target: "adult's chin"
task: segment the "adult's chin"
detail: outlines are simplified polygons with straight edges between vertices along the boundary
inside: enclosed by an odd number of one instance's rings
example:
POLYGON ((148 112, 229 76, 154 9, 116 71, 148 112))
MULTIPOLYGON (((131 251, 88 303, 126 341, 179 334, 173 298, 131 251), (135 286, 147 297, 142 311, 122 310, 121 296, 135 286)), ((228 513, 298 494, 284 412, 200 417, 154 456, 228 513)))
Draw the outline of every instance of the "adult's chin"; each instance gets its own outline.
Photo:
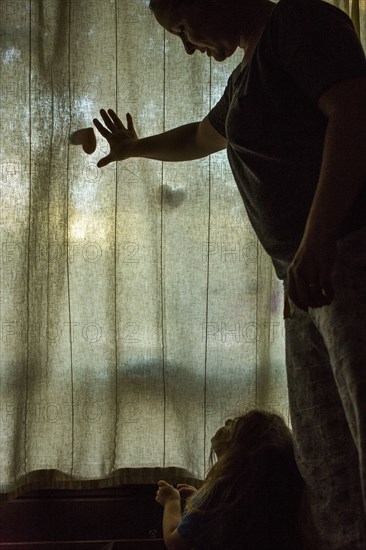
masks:
POLYGON ((216 61, 221 62, 226 60, 231 54, 225 50, 219 50, 221 51, 216 51, 212 52, 212 55, 216 61))

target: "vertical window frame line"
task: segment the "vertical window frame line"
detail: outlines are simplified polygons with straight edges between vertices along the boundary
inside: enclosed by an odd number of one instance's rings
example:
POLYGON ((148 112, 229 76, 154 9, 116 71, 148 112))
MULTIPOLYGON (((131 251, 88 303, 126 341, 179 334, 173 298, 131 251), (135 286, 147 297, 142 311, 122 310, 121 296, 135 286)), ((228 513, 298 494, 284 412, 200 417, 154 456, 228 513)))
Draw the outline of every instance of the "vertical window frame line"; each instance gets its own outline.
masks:
MULTIPOLYGON (((50 183, 47 187, 47 243, 48 241, 47 254, 47 329, 46 336, 46 363, 48 368, 49 360, 49 331, 48 333, 50 318, 50 255, 51 257, 50 248, 50 183)), ((54 138, 54 79, 53 68, 51 65, 51 95, 52 93, 51 102, 51 123, 50 146, 48 165, 48 172, 49 182, 52 171, 53 150, 52 146, 54 138)))
MULTIPOLYGON (((74 399, 74 383, 73 360, 73 342, 72 333, 73 329, 71 305, 70 269, 69 226, 69 207, 70 185, 70 143, 68 143, 67 152, 67 181, 66 186, 67 190, 66 203, 66 260, 67 264, 66 269, 69 319, 69 335, 70 359, 71 413, 71 459, 70 476, 73 477, 74 465, 75 439, 75 422, 74 399)), ((69 91, 69 126, 70 124, 69 134, 71 134, 72 124, 72 98, 71 75, 71 18, 72 14, 71 7, 71 0, 68 0, 69 4, 68 5, 69 22, 68 29, 68 69, 69 91)))
MULTIPOLYGON (((116 468, 117 443, 118 425, 118 358, 119 354, 118 341, 117 303, 117 290, 118 286, 117 281, 117 253, 118 249, 117 244, 117 224, 118 202, 118 163, 116 163, 115 178, 115 194, 114 217, 114 297, 114 335, 115 373, 115 419, 114 438, 112 462, 112 474, 114 475, 116 468)), ((119 12, 118 7, 118 0, 115 0, 114 8, 115 18, 115 93, 116 113, 118 113, 118 16, 119 12)))
MULTIPOLYGON (((166 468, 166 418, 167 414, 166 384, 165 361, 165 320, 164 316, 165 308, 165 301, 164 290, 165 286, 163 282, 164 275, 163 262, 164 258, 163 249, 163 232, 164 226, 163 222, 164 212, 164 163, 162 160, 161 165, 161 182, 160 205, 160 282, 161 304, 161 341, 162 363, 163 395, 163 468, 166 468)), ((166 35, 166 31, 164 28, 163 33, 163 132, 165 132, 166 126, 166 59, 167 51, 166 44, 167 40, 166 35)))
POLYGON ((28 219, 28 231, 27 254, 27 287, 26 291, 27 309, 27 331, 26 346, 27 350, 26 359, 25 396, 24 417, 24 474, 27 475, 27 422, 28 418, 27 414, 29 394, 29 361, 30 351, 29 347, 30 343, 30 255, 31 233, 31 227, 32 189, 32 77, 32 0, 29 0, 29 55, 28 78, 28 92, 29 130, 29 166, 28 219))
MULTIPOLYGON (((211 154, 209 157, 208 198, 208 209, 207 232, 208 247, 207 248, 207 259, 206 282, 206 308, 205 315, 206 319, 205 342, 204 378, 204 398, 203 402, 204 412, 204 477, 206 474, 207 467, 206 462, 207 428, 207 371, 208 349, 208 326, 209 304, 210 267, 210 246, 211 224, 211 187, 212 183, 211 174, 212 167, 211 158, 211 154)), ((209 84, 210 88, 209 101, 209 112, 212 108, 212 60, 210 57, 210 75, 209 84)))

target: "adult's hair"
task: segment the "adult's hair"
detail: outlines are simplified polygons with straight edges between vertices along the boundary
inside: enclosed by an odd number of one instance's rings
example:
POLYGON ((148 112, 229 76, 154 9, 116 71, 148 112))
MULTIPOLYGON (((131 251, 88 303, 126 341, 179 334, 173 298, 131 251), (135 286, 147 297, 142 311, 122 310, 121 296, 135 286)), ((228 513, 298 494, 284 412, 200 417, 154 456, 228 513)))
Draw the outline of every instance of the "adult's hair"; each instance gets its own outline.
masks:
POLYGON ((179 7, 195 4, 202 3, 213 3, 213 0, 150 0, 149 7, 152 10, 159 9, 170 12, 168 11, 174 10, 174 8, 179 7))
POLYGON ((254 410, 234 420, 233 434, 227 448, 210 470, 201 489, 187 503, 186 512, 201 515, 202 531, 205 540, 210 540, 215 548, 229 550, 235 549, 256 550, 312 550, 317 548, 316 535, 310 521, 310 517, 305 497, 305 486, 295 462, 292 435, 284 420, 279 415, 259 410, 254 410))

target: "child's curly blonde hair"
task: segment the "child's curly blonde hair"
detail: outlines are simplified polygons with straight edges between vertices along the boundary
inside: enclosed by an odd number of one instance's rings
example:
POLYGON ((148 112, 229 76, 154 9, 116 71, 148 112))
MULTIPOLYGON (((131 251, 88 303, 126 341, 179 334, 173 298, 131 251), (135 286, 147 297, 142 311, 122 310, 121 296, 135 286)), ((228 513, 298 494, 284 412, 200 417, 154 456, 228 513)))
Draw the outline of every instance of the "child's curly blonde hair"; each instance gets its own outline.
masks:
POLYGON ((231 436, 228 440, 226 430, 224 444, 220 446, 220 432, 217 431, 215 444, 220 450, 218 461, 211 467, 201 488, 187 502, 185 513, 201 514, 202 518, 202 530, 214 543, 214 547, 225 549, 268 550, 274 549, 289 550, 308 550, 317 548, 316 535, 311 523, 305 496, 305 487, 294 458, 292 435, 283 418, 276 414, 266 411, 254 410, 233 420, 230 426, 231 436))

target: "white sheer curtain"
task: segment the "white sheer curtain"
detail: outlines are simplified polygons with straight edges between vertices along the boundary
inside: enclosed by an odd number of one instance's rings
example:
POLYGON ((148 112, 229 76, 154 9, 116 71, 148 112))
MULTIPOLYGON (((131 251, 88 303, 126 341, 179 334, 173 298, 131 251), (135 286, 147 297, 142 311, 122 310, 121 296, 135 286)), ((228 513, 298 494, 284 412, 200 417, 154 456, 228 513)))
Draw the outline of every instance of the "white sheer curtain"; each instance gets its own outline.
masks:
POLYGON ((123 483, 154 483, 162 476, 170 481, 201 480, 206 470, 211 436, 224 420, 254 406, 271 408, 287 416, 287 402, 282 315, 282 289, 247 220, 244 209, 224 152, 194 162, 176 164, 134 159, 98 170, 95 162, 108 151, 106 143, 98 137, 97 151, 89 157, 68 142, 71 132, 90 125, 100 108, 114 108, 122 118, 130 111, 141 137, 203 118, 219 98, 231 70, 240 62, 241 53, 220 65, 201 55, 187 56, 178 40, 164 32, 151 15, 147 1, 115 0, 0 0, 1 40, 0 118, 1 262, 0 485, 3 494, 14 494, 30 487, 56 488, 103 487, 123 483))

